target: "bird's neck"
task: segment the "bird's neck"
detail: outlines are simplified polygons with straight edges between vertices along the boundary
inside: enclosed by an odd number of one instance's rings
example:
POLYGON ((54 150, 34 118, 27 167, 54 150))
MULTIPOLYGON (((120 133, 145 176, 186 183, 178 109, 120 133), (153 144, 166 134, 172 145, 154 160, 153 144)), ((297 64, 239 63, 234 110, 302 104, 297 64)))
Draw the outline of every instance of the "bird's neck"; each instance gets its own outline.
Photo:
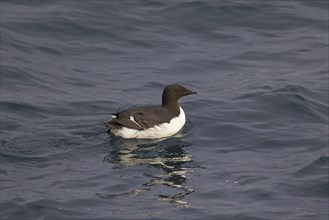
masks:
POLYGON ((172 99, 171 101, 165 100, 163 98, 162 103, 162 107, 163 107, 169 110, 174 116, 178 116, 180 113, 180 108, 177 100, 173 101, 172 99))

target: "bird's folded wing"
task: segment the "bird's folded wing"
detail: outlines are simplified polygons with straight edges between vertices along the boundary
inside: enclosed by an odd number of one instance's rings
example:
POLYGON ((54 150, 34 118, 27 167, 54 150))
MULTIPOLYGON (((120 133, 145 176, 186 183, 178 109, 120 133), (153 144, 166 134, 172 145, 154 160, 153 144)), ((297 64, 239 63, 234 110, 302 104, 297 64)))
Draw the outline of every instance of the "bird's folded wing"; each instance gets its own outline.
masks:
POLYGON ((129 119, 125 119, 115 118, 110 121, 106 123, 106 127, 109 129, 119 129, 123 127, 125 127, 137 130, 143 130, 143 128, 133 121, 129 119))
POLYGON ((126 127, 138 130, 144 130, 157 125, 164 123, 169 123, 171 119, 172 118, 170 113, 166 110, 162 108, 156 107, 148 107, 147 110, 144 108, 138 108, 124 111, 116 114, 117 117, 113 119, 109 122, 108 121, 107 126, 110 130, 114 125, 121 127, 126 127))

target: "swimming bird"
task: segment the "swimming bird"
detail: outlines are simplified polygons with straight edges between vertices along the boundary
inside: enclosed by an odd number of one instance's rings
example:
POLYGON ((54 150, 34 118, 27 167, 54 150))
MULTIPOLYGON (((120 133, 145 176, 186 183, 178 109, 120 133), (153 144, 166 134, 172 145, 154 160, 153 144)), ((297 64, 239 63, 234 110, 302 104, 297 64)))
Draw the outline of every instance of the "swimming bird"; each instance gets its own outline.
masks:
POLYGON ((184 126, 186 120, 184 111, 179 105, 178 101, 181 97, 197 93, 186 88, 178 84, 173 84, 165 87, 162 96, 162 106, 146 106, 129 109, 113 114, 112 115, 112 120, 105 123, 107 130, 115 135, 124 138, 151 139, 162 138, 174 135, 184 126))

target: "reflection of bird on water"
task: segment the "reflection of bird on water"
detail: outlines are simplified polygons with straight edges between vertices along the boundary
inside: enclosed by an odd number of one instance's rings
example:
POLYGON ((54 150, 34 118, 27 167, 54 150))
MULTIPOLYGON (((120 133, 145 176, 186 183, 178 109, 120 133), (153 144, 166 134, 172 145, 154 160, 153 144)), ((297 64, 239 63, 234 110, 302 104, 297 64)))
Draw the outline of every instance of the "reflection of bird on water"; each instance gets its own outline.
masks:
POLYGON ((172 195, 158 195, 162 199, 167 200, 178 205, 188 206, 188 203, 183 200, 185 196, 195 191, 194 190, 183 185, 186 180, 186 176, 190 171, 185 168, 184 164, 193 160, 182 147, 190 145, 176 136, 168 139, 154 140, 135 140, 131 139, 129 140, 118 138, 112 138, 113 144, 116 148, 104 157, 104 162, 105 161, 117 164, 121 168, 133 166, 137 166, 146 165, 159 168, 165 172, 157 175, 149 174, 144 174, 151 179, 145 183, 140 187, 130 192, 117 195, 111 195, 103 196, 101 197, 111 198, 120 196, 135 195, 140 195, 147 191, 151 191, 153 186, 162 185, 173 189, 177 189, 183 192, 172 195))

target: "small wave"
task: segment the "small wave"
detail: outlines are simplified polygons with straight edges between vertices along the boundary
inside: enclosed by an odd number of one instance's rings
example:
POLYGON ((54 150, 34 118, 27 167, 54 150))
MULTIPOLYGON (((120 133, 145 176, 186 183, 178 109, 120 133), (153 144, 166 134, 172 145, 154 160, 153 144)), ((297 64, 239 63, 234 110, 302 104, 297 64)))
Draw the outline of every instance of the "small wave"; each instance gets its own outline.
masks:
POLYGON ((327 111, 328 105, 322 102, 323 101, 318 100, 318 96, 310 90, 302 86, 289 85, 279 88, 274 88, 269 86, 265 86, 257 88, 252 89, 257 91, 255 91, 244 94, 235 99, 239 102, 247 103, 250 108, 252 104, 255 109, 261 108, 260 109, 267 112, 269 118, 274 117, 278 119, 283 119, 292 120, 295 118, 302 119, 298 121, 306 122, 305 121, 322 123, 328 121, 327 115, 327 111))
POLYGON ((46 111, 42 108, 35 105, 33 105, 22 102, 5 101, 1 103, 2 110, 1 108, 2 114, 3 114, 7 117, 14 116, 12 117, 16 119, 20 118, 25 120, 23 120, 24 122, 27 119, 42 119, 47 118, 46 113, 46 111))
POLYGON ((329 156, 321 156, 309 164, 300 169, 294 173, 294 176, 299 178, 312 176, 315 175, 323 175, 324 173, 328 173, 329 169, 329 156))

